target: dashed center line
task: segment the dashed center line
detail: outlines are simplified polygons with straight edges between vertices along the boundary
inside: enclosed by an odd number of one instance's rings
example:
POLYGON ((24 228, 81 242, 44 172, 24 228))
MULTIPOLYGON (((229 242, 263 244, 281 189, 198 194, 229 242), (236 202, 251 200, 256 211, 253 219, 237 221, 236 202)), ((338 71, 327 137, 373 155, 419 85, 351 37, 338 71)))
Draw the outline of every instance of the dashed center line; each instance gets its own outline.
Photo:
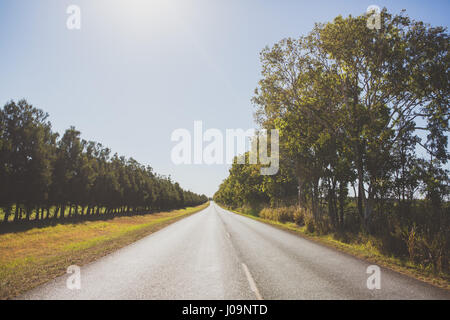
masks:
POLYGON ((263 300, 262 296, 261 295, 251 274, 248 268, 245 263, 242 263, 243 268, 250 286, 251 290, 255 293, 257 300, 263 300))

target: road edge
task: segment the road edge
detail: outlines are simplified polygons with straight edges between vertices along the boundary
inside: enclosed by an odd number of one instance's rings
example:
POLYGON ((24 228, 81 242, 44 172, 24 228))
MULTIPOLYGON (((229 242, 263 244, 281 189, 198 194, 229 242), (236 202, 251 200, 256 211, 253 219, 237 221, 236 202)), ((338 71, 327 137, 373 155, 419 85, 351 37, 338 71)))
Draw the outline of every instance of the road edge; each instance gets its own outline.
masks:
POLYGON ((19 287, 15 281, 10 281, 10 288, 1 288, 0 295, 0 300, 4 300, 13 299, 18 297, 26 292, 46 283, 66 273, 66 269, 68 265, 84 266, 138 241, 174 223, 201 211, 209 207, 210 201, 193 208, 187 213, 164 220, 135 231, 129 232, 118 237, 107 241, 100 245, 91 247, 84 249, 82 254, 78 251, 74 253, 69 253, 57 257, 53 260, 44 260, 37 264, 31 272, 22 275, 19 287))
POLYGON ((223 209, 242 216, 270 225, 278 229, 282 230, 324 246, 338 251, 367 262, 372 263, 411 278, 428 284, 438 288, 450 291, 450 281, 438 276, 436 277, 432 277, 416 269, 406 267, 393 262, 385 261, 390 257, 384 257, 384 259, 376 256, 364 254, 357 251, 348 244, 340 242, 336 240, 332 242, 318 236, 305 233, 299 228, 297 228, 278 222, 243 213, 226 207, 215 202, 220 207, 223 209))

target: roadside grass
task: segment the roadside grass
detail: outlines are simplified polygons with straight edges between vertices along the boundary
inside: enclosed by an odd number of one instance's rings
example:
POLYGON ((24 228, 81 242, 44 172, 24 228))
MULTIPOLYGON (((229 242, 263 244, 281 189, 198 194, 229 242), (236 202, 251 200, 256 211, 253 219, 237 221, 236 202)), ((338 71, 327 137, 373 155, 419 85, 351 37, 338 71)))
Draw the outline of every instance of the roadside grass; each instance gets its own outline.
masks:
POLYGON ((172 223, 208 207, 209 202, 199 206, 165 212, 123 217, 118 217, 105 221, 88 221, 71 224, 62 224, 41 228, 36 228, 21 232, 9 233, 0 235, 0 299, 9 299, 17 296, 22 293, 65 273, 68 266, 75 264, 81 266, 134 242, 172 223))
POLYGON ((318 243, 364 260, 369 262, 392 270, 408 276, 444 289, 450 290, 450 275, 444 274, 434 274, 431 270, 424 268, 420 265, 416 265, 409 261, 400 259, 392 256, 387 256, 379 251, 374 244, 375 239, 368 238, 360 239, 352 239, 347 242, 340 241, 334 238, 333 234, 321 235, 308 232, 306 226, 299 226, 292 222, 288 222, 284 223, 277 221, 266 219, 250 214, 244 213, 223 207, 224 209, 249 218, 271 225, 280 229, 285 230, 318 243))

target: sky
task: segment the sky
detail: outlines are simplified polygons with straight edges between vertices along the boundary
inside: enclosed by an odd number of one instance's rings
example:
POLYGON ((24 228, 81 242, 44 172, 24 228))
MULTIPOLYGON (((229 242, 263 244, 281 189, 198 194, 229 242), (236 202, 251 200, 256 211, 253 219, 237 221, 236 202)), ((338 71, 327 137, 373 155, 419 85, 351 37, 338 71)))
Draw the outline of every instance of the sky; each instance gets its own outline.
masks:
POLYGON ((0 0, 0 102, 2 106, 10 100, 27 99, 30 104, 49 113, 54 130, 61 133, 72 125, 82 132, 82 138, 99 142, 121 155, 134 158, 143 164, 152 166, 156 172, 170 176, 184 188, 211 196, 228 174, 229 165, 206 164, 176 165, 171 161, 171 150, 177 143, 170 140, 172 132, 181 127, 193 132, 194 121, 202 120, 204 129, 244 129, 257 128, 252 115, 255 109, 251 102, 258 81, 261 77, 260 51, 286 37, 297 37, 307 34, 317 22, 327 22, 338 16, 358 15, 364 13, 369 5, 386 6, 391 13, 398 13, 405 8, 410 17, 432 24, 449 27, 450 1, 363 1, 335 1, 191 0, 69 0, 0 0), (69 5, 77 5, 81 10, 81 29, 69 30, 66 25, 69 16, 66 12, 69 5))

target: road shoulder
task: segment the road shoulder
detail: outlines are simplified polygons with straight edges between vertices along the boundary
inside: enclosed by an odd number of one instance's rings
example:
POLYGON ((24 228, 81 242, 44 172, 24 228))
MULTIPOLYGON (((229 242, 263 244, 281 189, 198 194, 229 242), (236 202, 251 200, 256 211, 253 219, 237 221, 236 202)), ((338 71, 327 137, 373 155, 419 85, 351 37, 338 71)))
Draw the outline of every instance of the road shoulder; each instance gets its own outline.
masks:
POLYGON ((428 273, 412 266, 404 263, 398 259, 392 258, 366 249, 362 247, 338 241, 330 235, 321 236, 308 233, 303 228, 298 226, 293 223, 282 223, 266 219, 229 209, 217 203, 223 209, 248 218, 270 225, 274 227, 288 232, 327 247, 360 259, 383 267, 409 277, 432 285, 439 288, 449 290, 450 292, 450 280, 438 275, 431 275, 428 273))

